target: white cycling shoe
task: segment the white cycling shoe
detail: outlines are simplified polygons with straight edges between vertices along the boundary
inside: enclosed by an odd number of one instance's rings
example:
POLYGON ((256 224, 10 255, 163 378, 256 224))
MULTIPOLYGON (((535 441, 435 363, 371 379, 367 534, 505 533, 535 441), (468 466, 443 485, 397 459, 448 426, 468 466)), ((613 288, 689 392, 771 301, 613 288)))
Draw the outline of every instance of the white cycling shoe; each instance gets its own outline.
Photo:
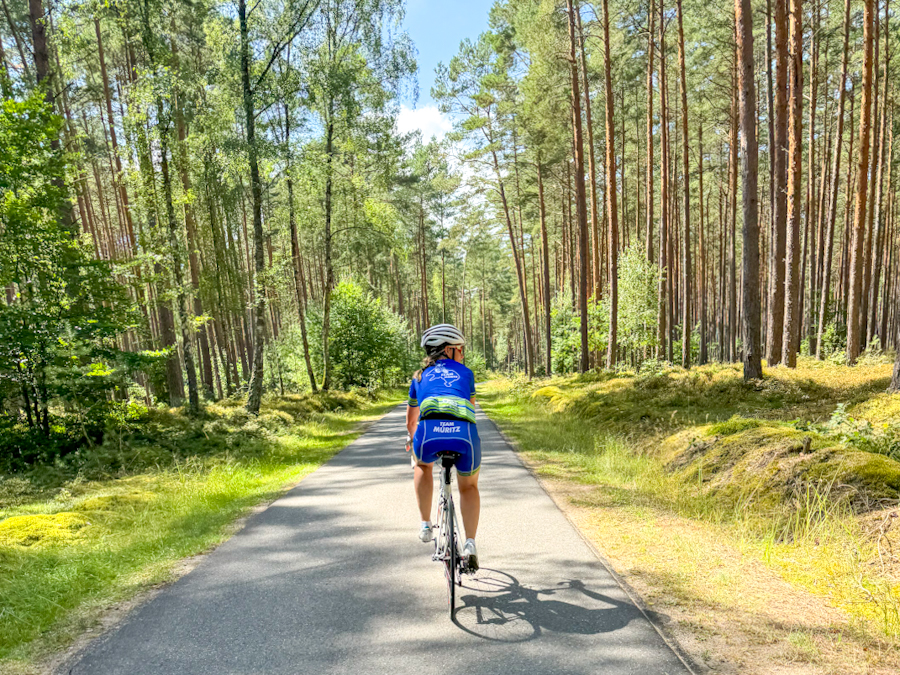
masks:
POLYGON ((426 543, 432 541, 433 537, 433 528, 429 525, 423 524, 419 532, 418 537, 420 541, 426 543))
POLYGON ((463 550, 463 556, 465 560, 467 569, 470 572, 474 572, 479 569, 478 560, 478 555, 474 539, 468 539, 465 544, 463 550))

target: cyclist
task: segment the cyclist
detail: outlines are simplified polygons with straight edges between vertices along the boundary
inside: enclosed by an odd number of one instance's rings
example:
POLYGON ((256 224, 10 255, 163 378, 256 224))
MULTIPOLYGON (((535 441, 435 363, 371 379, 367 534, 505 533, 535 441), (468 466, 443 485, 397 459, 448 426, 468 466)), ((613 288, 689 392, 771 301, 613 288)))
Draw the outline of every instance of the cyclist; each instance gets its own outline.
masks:
POLYGON ((422 522, 418 538, 425 543, 432 540, 431 506, 434 485, 432 469, 439 450, 448 450, 460 453, 461 457, 456 464, 460 498, 460 509, 467 539, 462 552, 471 571, 479 568, 475 541, 480 509, 478 478, 481 460, 481 448, 475 420, 475 386, 473 372, 463 364, 465 340, 463 334, 452 324, 439 324, 429 328, 422 334, 421 345, 427 353, 422 368, 415 374, 410 386, 406 421, 407 431, 407 451, 412 449, 415 458, 414 485, 422 522))

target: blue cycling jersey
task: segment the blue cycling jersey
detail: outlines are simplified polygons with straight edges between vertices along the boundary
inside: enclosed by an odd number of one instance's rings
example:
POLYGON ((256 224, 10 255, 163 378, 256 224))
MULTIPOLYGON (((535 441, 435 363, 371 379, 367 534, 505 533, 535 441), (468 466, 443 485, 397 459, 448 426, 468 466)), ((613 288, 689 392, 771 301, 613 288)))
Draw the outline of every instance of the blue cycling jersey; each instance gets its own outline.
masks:
POLYGON ((420 407, 420 417, 424 419, 436 415, 453 417, 473 423, 475 422, 475 411, 470 399, 475 395, 474 373, 466 366, 451 359, 442 359, 423 371, 421 381, 413 379, 410 385, 408 403, 410 407, 420 407))

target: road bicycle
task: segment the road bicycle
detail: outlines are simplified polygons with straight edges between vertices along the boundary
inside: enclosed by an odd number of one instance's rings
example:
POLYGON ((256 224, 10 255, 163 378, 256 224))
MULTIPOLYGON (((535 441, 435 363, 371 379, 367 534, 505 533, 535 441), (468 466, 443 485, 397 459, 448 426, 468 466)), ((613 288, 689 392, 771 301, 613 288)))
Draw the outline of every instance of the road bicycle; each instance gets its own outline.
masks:
POLYGON ((441 490, 438 501, 437 524, 437 535, 434 540, 435 544, 433 560, 443 563, 448 587, 448 601, 450 618, 453 619, 456 607, 456 586, 462 586, 462 574, 470 571, 461 549, 458 521, 451 488, 452 469, 461 456, 459 452, 441 451, 437 453, 441 468, 441 490))

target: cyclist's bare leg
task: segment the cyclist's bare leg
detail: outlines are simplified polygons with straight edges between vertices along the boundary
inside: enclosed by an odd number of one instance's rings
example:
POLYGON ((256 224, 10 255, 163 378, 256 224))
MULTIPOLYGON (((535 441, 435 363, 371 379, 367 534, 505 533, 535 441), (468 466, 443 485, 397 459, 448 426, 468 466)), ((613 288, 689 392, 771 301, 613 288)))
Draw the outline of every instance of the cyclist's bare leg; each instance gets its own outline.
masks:
POLYGON ((470 476, 458 476, 458 482, 460 497, 460 509, 465 530, 466 537, 473 539, 475 538, 478 526, 480 510, 480 496, 478 488, 478 473, 470 476))
POLYGON ((419 509, 422 521, 430 521, 434 483, 432 470, 433 463, 426 464, 418 463, 414 470, 414 485, 419 509))

